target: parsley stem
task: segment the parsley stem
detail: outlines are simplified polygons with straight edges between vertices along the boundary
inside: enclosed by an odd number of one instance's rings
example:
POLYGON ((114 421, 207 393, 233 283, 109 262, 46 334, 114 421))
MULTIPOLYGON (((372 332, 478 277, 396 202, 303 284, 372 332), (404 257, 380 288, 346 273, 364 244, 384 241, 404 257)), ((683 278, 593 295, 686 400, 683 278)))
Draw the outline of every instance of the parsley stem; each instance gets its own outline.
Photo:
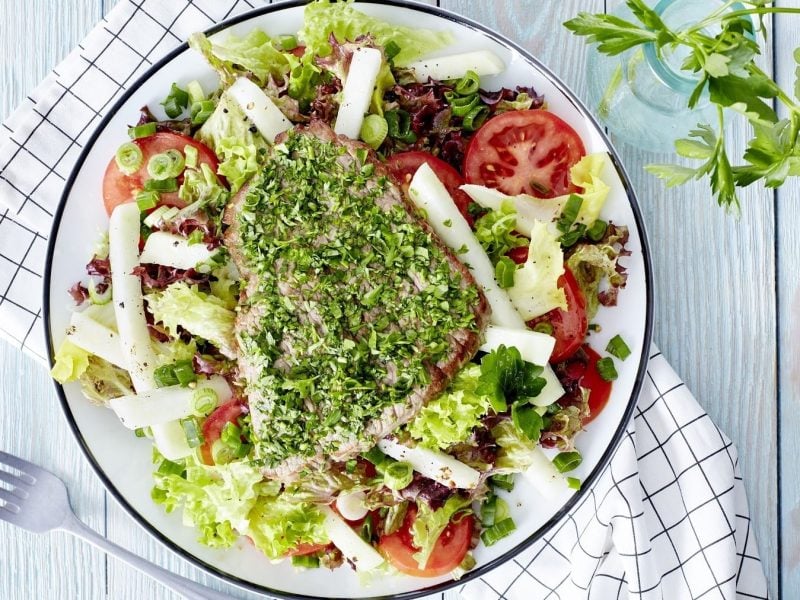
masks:
POLYGON ((719 14, 721 9, 733 3, 728 3, 717 10, 706 18, 686 30, 686 33, 694 33, 699 31, 709 25, 718 21, 733 19, 742 16, 773 14, 800 14, 800 8, 778 7, 762 7, 750 9, 744 9, 728 12, 723 14, 719 14))
MULTIPOLYGON (((780 88, 776 86, 777 95, 776 96, 785 106, 795 114, 800 114, 800 106, 797 105, 793 99, 780 88)), ((763 77, 767 79, 771 79, 771 77, 753 63, 750 68, 750 69, 753 74, 763 77)))

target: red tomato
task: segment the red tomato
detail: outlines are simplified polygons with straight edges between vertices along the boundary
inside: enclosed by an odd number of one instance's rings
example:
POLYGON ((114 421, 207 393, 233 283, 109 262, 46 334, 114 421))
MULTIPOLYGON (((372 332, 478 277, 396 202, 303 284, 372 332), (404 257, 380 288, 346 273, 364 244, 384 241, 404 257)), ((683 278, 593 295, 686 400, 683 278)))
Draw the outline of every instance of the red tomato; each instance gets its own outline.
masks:
POLYGON ((452 198, 458 209, 470 225, 473 226, 473 220, 468 211, 471 200, 469 196, 459 188, 465 182, 457 170, 442 160, 427 152, 421 151, 411 151, 392 155, 387 162, 387 166, 392 176, 406 189, 418 167, 424 163, 428 164, 443 184, 452 198))
POLYGON ((241 399, 235 398, 219 406, 209 415, 203 424, 202 429, 203 438, 204 440, 200 450, 204 463, 210 465, 214 464, 212 453, 213 444, 220 438, 223 429, 228 422, 236 424, 239 417, 244 415, 249 411, 247 406, 241 399))
POLYGON ((402 527, 395 533, 381 537, 378 545, 379 549, 397 569, 406 574, 419 577, 436 577, 450 572, 460 564, 469 549, 471 539, 474 527, 474 517, 470 515, 462 517, 458 522, 450 522, 437 541, 425 568, 421 569, 413 556, 418 550, 413 544, 410 529, 416 516, 417 510, 415 506, 411 506, 408 510, 402 527))
POLYGON ((327 548, 331 544, 323 544, 301 543, 296 547, 288 552, 286 556, 302 556, 307 555, 314 554, 318 552, 327 548))
POLYGON ((586 301, 571 271, 565 266, 565 271, 558 281, 558 286, 565 291, 568 310, 555 309, 526 323, 532 329, 537 323, 548 322, 552 327, 556 341, 550 362, 555 363, 561 362, 573 355, 583 343, 588 329, 588 321, 586 313, 586 301))
POLYGON ((495 188, 509 195, 525 193, 542 198, 550 198, 578 190, 570 181, 569 169, 585 155, 585 149, 579 136, 569 125, 549 111, 538 110, 509 111, 488 120, 477 132, 468 146, 464 161, 463 173, 467 182, 495 188))
POLYGON ((609 399, 613 383, 603 380, 596 367, 597 362, 601 358, 599 354, 592 349, 588 344, 584 344, 583 349, 589 357, 589 361, 580 383, 583 388, 590 390, 589 401, 589 416, 583 421, 584 425, 594 419, 606 405, 609 399))
MULTIPOLYGON (((145 181, 150 178, 147 172, 147 164, 150 157, 173 148, 182 152, 187 145, 195 147, 198 152, 198 164, 206 163, 216 174, 218 163, 218 159, 212 150, 205 145, 189 137, 175 133, 167 132, 160 132, 146 137, 137 139, 132 141, 141 149, 143 156, 142 166, 132 175, 127 175, 122 172, 117 165, 116 161, 113 157, 106 168, 103 183, 103 197, 106 210, 109 215, 117 205, 131 201, 135 198, 136 193, 143 189, 145 181)), ((160 194, 162 204, 177 206, 181 207, 185 205, 178 197, 176 192, 160 194)))

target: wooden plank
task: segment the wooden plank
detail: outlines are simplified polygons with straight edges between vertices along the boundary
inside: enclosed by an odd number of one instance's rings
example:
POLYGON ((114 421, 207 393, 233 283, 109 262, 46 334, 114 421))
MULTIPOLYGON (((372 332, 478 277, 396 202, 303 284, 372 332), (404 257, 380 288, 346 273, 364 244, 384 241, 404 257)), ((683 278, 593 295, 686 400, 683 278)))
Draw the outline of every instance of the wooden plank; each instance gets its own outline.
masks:
MULTIPOLYGON (((800 430, 800 414, 797 409, 800 398, 800 349, 797 344, 800 336, 800 238, 797 227, 800 222, 800 186, 794 178, 777 191, 775 220, 777 229, 776 248, 778 259, 778 324, 779 338, 778 353, 780 473, 779 508, 781 543, 780 582, 787 598, 791 592, 800 589, 800 465, 796 458, 800 453, 800 441, 796 433, 800 430)), ((793 90, 795 78, 795 66, 791 51, 800 46, 800 30, 797 17, 778 16, 775 21, 774 44, 776 49, 780 49, 775 58, 776 81, 785 90, 793 90)), ((783 1, 777 5, 786 7, 800 7, 799 0, 783 1)))

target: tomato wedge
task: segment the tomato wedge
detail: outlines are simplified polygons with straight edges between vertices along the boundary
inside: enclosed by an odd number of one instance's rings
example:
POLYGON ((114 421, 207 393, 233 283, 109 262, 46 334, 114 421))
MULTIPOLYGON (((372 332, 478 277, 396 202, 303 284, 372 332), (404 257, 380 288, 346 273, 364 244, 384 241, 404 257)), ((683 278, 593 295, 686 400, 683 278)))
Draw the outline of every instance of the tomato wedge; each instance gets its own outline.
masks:
POLYGON ((568 393, 558 402, 570 404, 580 400, 578 386, 589 390, 589 414, 583 421, 584 425, 594 419, 602 410, 609 400, 613 383, 603 380, 596 367, 601 356, 587 344, 582 344, 579 351, 556 368, 568 393))
MULTIPOLYGON (((103 182, 103 197, 106 210, 109 215, 117 205, 134 200, 136 193, 143 189, 145 181, 150 178, 147 172, 147 164, 151 156, 173 149, 183 152, 187 145, 192 146, 198 150, 198 164, 206 164, 216 173, 219 162, 213 151, 205 145, 189 137, 180 134, 168 132, 160 132, 132 141, 142 150, 143 158, 141 167, 133 174, 127 175, 120 170, 114 157, 111 159, 106 169, 103 182)), ((181 207, 185 205, 179 198, 177 192, 161 193, 161 204, 181 207)))
POLYGON ((301 543, 293 549, 289 551, 286 555, 289 556, 302 556, 307 555, 314 554, 329 547, 331 544, 323 544, 301 543))
POLYGON ((585 149, 579 136, 566 122, 547 110, 536 110, 510 111, 489 119, 477 132, 470 142, 465 155, 463 173, 467 182, 497 189, 509 195, 528 194, 542 198, 550 198, 579 190, 571 183, 569 170, 585 155, 585 149))
POLYGON ((413 544, 410 529, 418 512, 415 506, 410 506, 407 512, 403 524, 399 530, 392 534, 382 536, 379 541, 378 548, 387 558, 395 568, 408 575, 419 577, 435 577, 448 573, 457 567, 461 563, 469 548, 474 526, 474 517, 470 515, 464 516, 457 521, 449 523, 437 541, 433 551, 424 569, 420 569, 419 565, 413 555, 419 550, 413 544))
POLYGON ((392 155, 387 162, 387 166, 392 176, 406 189, 418 167, 425 163, 429 165, 436 175, 444 185, 459 210, 471 227, 474 223, 468 209, 472 199, 464 192, 460 188, 465 182, 457 170, 447 163, 427 152, 421 151, 410 151, 392 155))
POLYGON ((213 445, 220 437, 223 429, 228 422, 236 424, 239 417, 248 413, 248 407, 240 398, 235 398, 219 406, 208 416, 202 426, 203 442, 200 448, 200 452, 204 463, 210 465, 215 464, 213 459, 212 450, 213 445))

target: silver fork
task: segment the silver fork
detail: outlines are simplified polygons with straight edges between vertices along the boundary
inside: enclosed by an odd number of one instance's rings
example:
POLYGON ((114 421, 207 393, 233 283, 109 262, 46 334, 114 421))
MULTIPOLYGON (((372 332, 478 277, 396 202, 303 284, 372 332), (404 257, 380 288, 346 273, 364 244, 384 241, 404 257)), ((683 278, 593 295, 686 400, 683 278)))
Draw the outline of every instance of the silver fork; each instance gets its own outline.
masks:
POLYGON ((76 517, 70 506, 67 490, 62 480, 48 471, 29 462, 4 452, 0 451, 0 467, 16 470, 19 474, 0 468, 0 480, 11 488, 0 486, 0 519, 35 533, 42 533, 54 530, 63 530, 85 540, 109 554, 113 555, 186 598, 204 600, 222 600, 230 597, 159 567, 111 542, 87 526, 76 517))

